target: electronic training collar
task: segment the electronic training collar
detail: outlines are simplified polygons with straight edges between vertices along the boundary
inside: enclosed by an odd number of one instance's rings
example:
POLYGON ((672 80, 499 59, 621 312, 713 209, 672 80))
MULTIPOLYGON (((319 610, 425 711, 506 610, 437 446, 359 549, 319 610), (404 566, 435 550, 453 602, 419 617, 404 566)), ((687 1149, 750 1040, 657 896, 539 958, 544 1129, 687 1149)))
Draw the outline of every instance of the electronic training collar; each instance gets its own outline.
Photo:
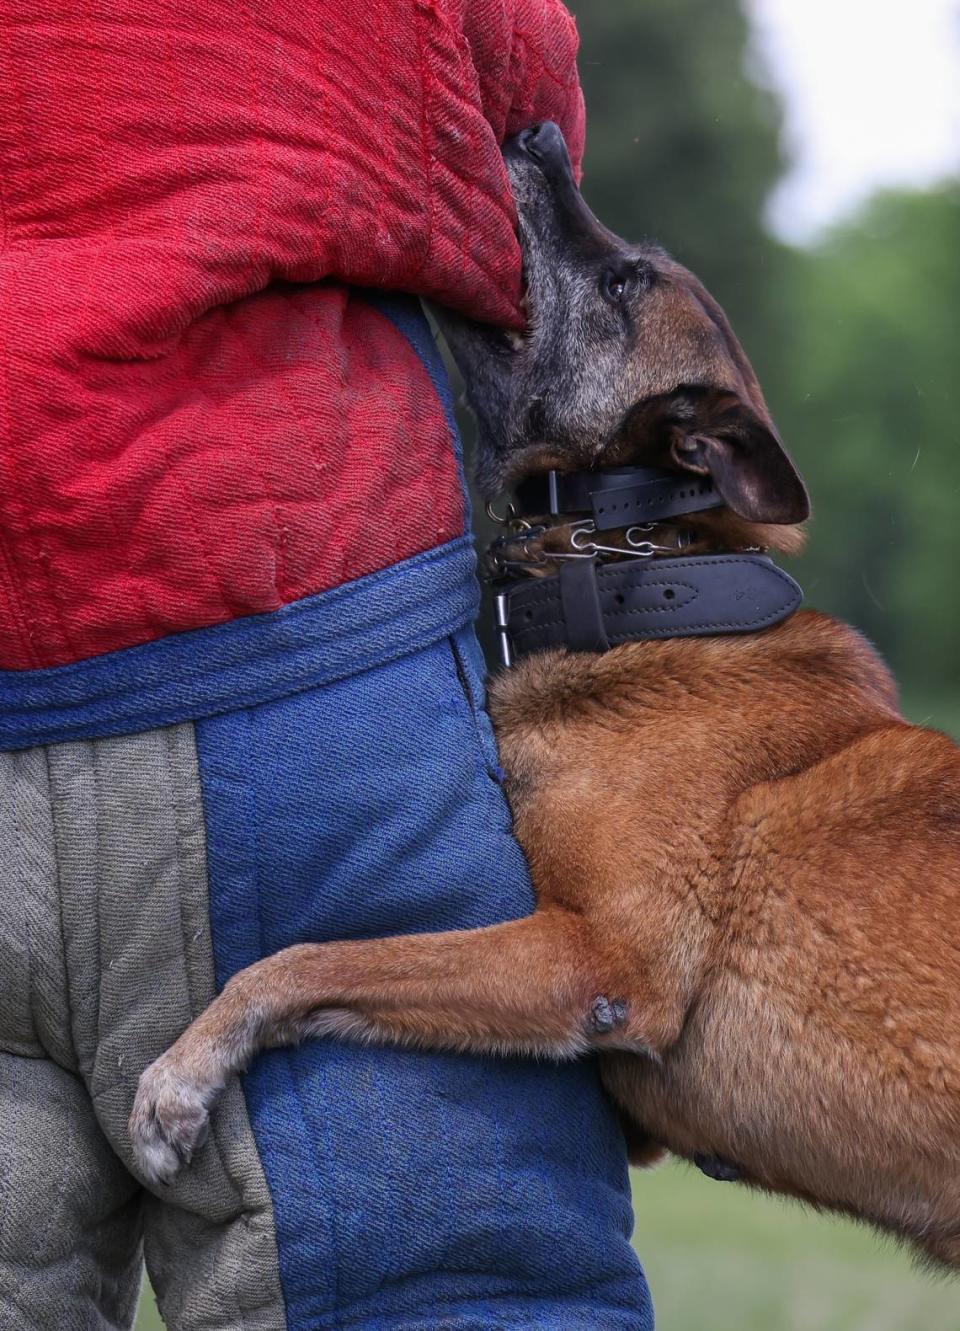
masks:
POLYGON ((489 557, 496 596, 496 619, 502 663, 507 667, 522 653, 553 648, 598 652, 628 641, 752 632, 778 624, 797 609, 803 596, 798 584, 760 551, 682 554, 692 538, 679 527, 671 545, 645 539, 659 523, 722 506, 723 501, 709 478, 692 477, 657 468, 627 467, 602 470, 546 473, 529 478, 516 487, 518 507, 504 522, 511 530, 492 544, 489 557), (563 551, 539 549, 536 560, 510 556, 537 542, 561 524, 542 522, 547 517, 569 525, 569 549, 563 551), (621 531, 621 545, 602 544, 594 539, 598 533, 621 531), (536 569, 557 562, 558 575, 530 576, 536 569), (542 524, 535 527, 526 515, 534 515, 542 524))

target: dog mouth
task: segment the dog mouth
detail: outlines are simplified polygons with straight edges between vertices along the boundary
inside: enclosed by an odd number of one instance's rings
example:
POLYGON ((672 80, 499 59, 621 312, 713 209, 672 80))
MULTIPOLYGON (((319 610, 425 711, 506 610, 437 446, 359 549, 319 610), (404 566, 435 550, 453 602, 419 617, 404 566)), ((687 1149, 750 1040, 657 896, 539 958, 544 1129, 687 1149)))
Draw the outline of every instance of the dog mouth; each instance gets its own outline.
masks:
POLYGON ((507 329, 501 330, 504 343, 511 353, 520 352, 531 340, 532 304, 525 260, 521 270, 522 293, 518 306, 524 320, 524 327, 520 329, 507 329))
POLYGON ((503 348, 512 353, 521 352, 531 341, 536 330, 539 303, 536 290, 536 270, 542 267, 542 253, 558 241, 566 251, 574 250, 592 258, 599 258, 608 252, 615 255, 623 243, 595 217, 580 192, 563 133, 555 123, 546 121, 534 125, 509 138, 503 145, 503 155, 513 192, 518 221, 517 237, 522 259, 521 278, 523 295, 519 304, 526 323, 523 331, 507 330, 503 336, 503 348))
POLYGON ((500 329, 504 348, 511 353, 520 353, 532 342, 537 320, 538 309, 541 303, 537 297, 535 275, 535 256, 537 244, 535 219, 527 216, 525 210, 518 204, 517 210, 518 216, 517 239, 521 260, 520 282, 521 292, 517 307, 523 318, 523 327, 519 329, 500 329))
POLYGON ((506 141, 502 149, 513 189, 518 221, 517 238, 521 254, 521 296, 518 307, 524 318, 524 329, 503 331, 504 346, 512 353, 521 352, 531 340, 536 311, 531 255, 536 246, 536 233, 543 228, 543 213, 555 210, 557 191, 566 188, 578 192, 564 138, 558 127, 551 122, 543 122, 520 132, 506 141))
POLYGON ((506 355, 513 356, 521 352, 531 342, 533 305, 525 260, 521 272, 522 293, 518 302, 518 308, 525 322, 521 329, 499 328, 494 331, 494 336, 501 351, 506 355))

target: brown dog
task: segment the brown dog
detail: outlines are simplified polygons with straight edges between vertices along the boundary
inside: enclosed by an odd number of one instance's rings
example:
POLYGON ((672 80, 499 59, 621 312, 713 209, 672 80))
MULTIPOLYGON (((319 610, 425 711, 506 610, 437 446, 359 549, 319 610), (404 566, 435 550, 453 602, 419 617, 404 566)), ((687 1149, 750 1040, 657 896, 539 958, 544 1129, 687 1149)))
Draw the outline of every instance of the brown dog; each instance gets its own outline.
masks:
MULTIPOLYGON (((806 612, 759 633, 620 644, 606 653, 551 651, 529 657, 495 681, 491 699, 518 836, 527 851, 539 900, 534 916, 483 930, 293 947, 242 972, 143 1077, 130 1123, 137 1155, 147 1176, 169 1179, 192 1154, 223 1082, 264 1046, 320 1035, 565 1058, 600 1050, 605 1084, 623 1113, 635 1158, 647 1158, 663 1146, 683 1156, 733 1163, 744 1180, 872 1221, 947 1265, 960 1266, 960 1054, 954 1029, 960 1007, 960 750, 944 736, 909 726, 898 713, 893 680, 873 650, 851 628, 806 612)), ((705 551, 771 543, 777 532, 750 524, 805 515, 802 487, 781 449, 739 348, 697 378, 693 337, 681 377, 620 410, 592 456, 663 462, 711 473, 732 512, 676 519, 650 535, 668 549, 681 536, 705 551)), ((555 437, 529 442, 524 457, 585 460, 555 437)), ((633 314, 631 355, 643 355, 642 314, 633 314)), ((775 542, 782 548, 796 541, 786 526, 775 542)))

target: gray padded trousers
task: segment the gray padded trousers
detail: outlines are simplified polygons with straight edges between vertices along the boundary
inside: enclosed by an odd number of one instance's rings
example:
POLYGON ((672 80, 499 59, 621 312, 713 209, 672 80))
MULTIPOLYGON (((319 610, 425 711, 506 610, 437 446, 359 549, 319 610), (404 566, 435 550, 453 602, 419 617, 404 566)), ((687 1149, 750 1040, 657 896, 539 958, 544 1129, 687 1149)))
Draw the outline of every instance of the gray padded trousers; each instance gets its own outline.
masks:
POLYGON ((279 1278, 271 1201, 238 1083, 231 1084, 213 1125, 214 1146, 170 1188, 150 1192, 132 1174, 125 1126, 139 1073, 213 997, 214 983, 207 895, 206 852, 193 726, 186 724, 128 737, 54 745, 0 754, 0 1331, 91 1331, 129 1326, 139 1291, 144 1249, 168 1327, 183 1331, 282 1331, 287 1326, 279 1278))

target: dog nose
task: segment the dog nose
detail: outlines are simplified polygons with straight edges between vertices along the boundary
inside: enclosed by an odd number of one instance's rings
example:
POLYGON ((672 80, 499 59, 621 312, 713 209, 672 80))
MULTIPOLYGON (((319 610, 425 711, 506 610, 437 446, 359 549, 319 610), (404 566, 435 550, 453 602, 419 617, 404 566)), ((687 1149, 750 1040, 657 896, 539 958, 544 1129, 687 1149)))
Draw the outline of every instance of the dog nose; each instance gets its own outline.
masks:
POLYGON ((566 158, 567 152, 562 132, 554 122, 546 121, 533 126, 521 132, 517 137, 516 141, 521 150, 536 161, 546 164, 558 163, 566 158))

